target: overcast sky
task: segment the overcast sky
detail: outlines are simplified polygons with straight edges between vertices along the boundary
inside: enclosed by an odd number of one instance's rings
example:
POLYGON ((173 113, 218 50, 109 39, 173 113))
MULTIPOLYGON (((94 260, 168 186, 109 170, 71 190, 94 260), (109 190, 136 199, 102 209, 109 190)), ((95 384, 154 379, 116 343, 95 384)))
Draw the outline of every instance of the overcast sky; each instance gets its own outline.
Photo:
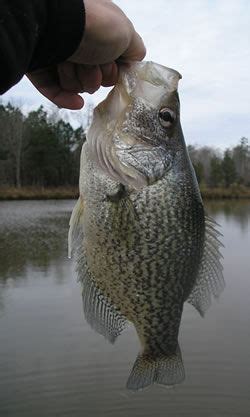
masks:
MULTIPOLYGON (((195 143, 201 145, 212 145, 224 148, 233 145, 243 136, 250 137, 250 0, 116 0, 116 4, 120 6, 130 18, 143 38, 147 48, 147 54, 146 58, 175 69, 181 73, 183 77, 179 85, 179 89, 181 104, 181 116, 184 133, 187 143, 195 143)), ((30 84, 27 80, 23 79, 20 83, 3 96, 5 100, 11 99, 20 104, 26 109, 37 107, 41 104, 49 105, 47 100, 43 99, 30 84)), ((107 88, 102 91, 94 94, 90 99, 96 104, 106 96, 107 88)), ((82 117, 77 113, 76 118, 82 117)))

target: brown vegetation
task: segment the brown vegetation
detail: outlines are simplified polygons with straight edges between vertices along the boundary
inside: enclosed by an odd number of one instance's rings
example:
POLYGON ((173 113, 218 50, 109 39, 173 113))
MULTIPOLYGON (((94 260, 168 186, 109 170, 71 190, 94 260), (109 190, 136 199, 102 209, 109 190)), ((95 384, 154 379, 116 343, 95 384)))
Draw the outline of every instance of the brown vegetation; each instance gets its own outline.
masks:
MULTIPOLYGON (((58 187, 50 188, 28 187, 22 188, 8 187, 0 188, 0 200, 35 200, 58 199, 77 199, 79 195, 78 187, 58 187)), ((201 194, 204 199, 245 199, 250 199, 250 187, 235 185, 228 188, 219 187, 215 188, 208 188, 201 185, 201 194)))
MULTIPOLYGON (((78 187, 80 164, 80 154, 82 145, 86 138, 86 126, 75 129, 59 117, 59 114, 50 115, 41 107, 25 116, 19 108, 9 104, 5 106, 0 103, 0 200, 9 199, 53 199, 76 198, 78 194, 78 187)), ((189 145, 188 150, 204 199, 250 198, 250 146, 247 138, 243 136, 236 145, 223 151, 209 146, 199 146, 189 145)))
POLYGON ((249 199, 250 197, 250 187, 247 187, 239 185, 233 185, 227 188, 220 187, 214 188, 201 187, 201 193, 203 198, 206 199, 249 199))
POLYGON ((0 200, 35 200, 58 199, 74 199, 78 198, 78 187, 67 187, 47 188, 31 187, 17 188, 13 187, 9 188, 5 187, 6 188, 0 188, 0 200))

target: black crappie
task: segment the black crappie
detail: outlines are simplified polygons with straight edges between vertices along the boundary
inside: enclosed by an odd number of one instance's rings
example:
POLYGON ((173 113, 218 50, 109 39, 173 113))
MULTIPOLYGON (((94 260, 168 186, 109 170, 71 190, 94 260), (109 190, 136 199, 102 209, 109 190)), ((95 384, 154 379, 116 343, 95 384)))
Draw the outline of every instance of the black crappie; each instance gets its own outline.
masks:
POLYGON ((180 73, 151 62, 135 63, 121 72, 119 82, 104 101, 95 109, 93 121, 82 150, 80 177, 80 197, 72 215, 70 223, 69 244, 76 255, 78 275, 83 287, 83 303, 85 316, 90 325, 112 342, 122 331, 128 321, 133 323, 141 343, 142 351, 137 358, 127 383, 129 389, 139 389, 153 383, 171 385, 179 383, 184 379, 184 370, 178 340, 178 335, 184 302, 188 301, 203 315, 210 304, 212 296, 218 297, 224 286, 219 250, 218 233, 212 220, 206 217, 194 171, 187 152, 180 123, 179 104, 177 89, 180 73))

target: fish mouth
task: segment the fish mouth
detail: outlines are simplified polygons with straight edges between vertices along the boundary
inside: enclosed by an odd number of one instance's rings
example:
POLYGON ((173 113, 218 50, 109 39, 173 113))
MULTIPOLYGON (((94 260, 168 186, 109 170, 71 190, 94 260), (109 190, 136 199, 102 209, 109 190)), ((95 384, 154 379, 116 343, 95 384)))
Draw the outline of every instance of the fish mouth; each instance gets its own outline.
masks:
POLYGON ((112 179, 126 186, 139 189, 152 184, 163 177, 164 173, 172 167, 171 152, 167 151, 162 141, 157 140, 157 134, 152 138, 144 136, 144 131, 140 132, 131 125, 128 116, 132 104, 138 98, 143 97, 143 101, 150 107, 158 108, 163 96, 177 90, 178 81, 182 77, 175 71, 150 62, 132 64, 130 70, 121 69, 119 81, 105 100, 96 107, 92 124, 87 135, 87 140, 92 158, 100 169, 112 179), (127 132, 123 124, 127 117, 127 132))

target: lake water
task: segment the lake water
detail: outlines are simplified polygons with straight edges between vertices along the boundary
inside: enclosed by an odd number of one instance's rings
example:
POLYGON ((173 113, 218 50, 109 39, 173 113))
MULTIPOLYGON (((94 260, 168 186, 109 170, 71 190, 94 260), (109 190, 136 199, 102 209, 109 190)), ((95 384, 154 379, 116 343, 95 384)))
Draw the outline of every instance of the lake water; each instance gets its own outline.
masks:
POLYGON ((115 345, 111 345, 89 327, 83 318, 80 285, 76 281, 73 262, 67 259, 67 235, 69 216, 75 202, 71 201, 0 202, 0 417, 96 417, 100 416, 131 417, 183 417, 250 417, 250 411, 250 202, 235 202, 209 203, 208 211, 222 227, 225 247, 223 251, 226 288, 219 301, 214 303, 203 320, 190 305, 185 306, 180 333, 180 341, 187 378, 183 384, 171 389, 156 385, 138 393, 127 392, 124 386, 139 349, 137 337, 132 326, 120 336, 115 345))

